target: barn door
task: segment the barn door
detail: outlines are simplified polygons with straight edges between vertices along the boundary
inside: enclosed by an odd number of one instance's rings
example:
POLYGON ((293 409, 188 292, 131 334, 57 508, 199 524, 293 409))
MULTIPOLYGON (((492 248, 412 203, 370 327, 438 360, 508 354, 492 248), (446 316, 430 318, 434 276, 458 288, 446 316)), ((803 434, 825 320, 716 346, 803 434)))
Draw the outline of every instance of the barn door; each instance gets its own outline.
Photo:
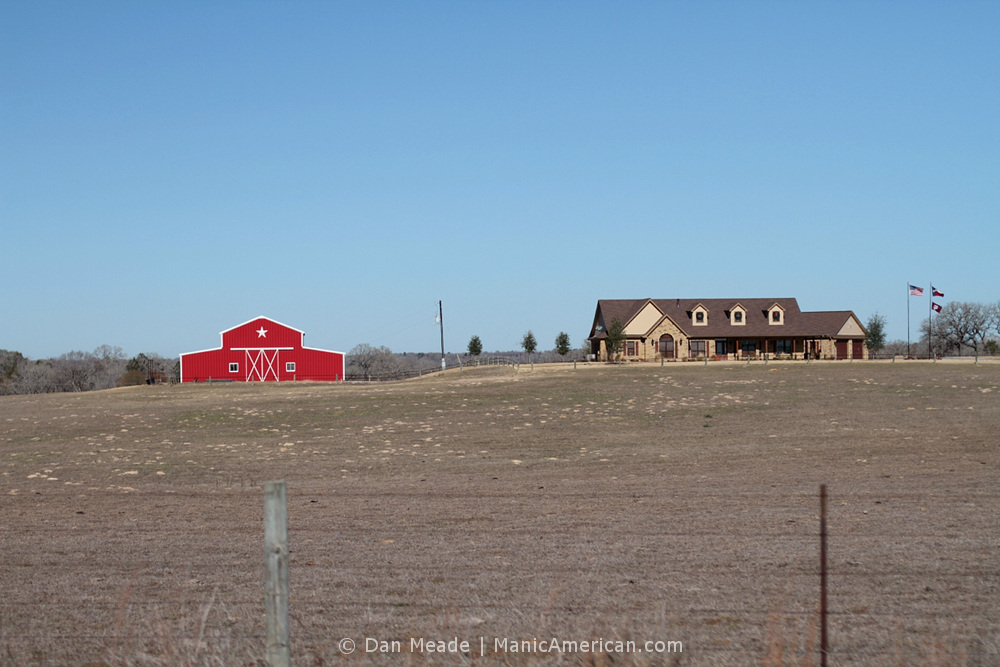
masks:
POLYGON ((247 382, 260 381, 278 381, 278 358, 279 350, 253 349, 246 349, 247 377, 247 382))

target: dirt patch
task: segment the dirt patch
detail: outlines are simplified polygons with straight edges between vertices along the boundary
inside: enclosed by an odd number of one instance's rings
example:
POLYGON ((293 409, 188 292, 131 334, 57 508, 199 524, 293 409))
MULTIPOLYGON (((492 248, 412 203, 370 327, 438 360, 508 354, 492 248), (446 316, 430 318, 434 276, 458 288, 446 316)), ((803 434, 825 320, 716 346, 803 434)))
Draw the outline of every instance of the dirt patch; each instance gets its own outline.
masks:
POLYGON ((280 478, 288 481, 292 576, 293 653, 296 664, 396 663, 400 655, 364 651, 364 641, 468 640, 469 654, 407 653, 410 662, 442 664, 734 664, 818 661, 818 486, 827 483, 830 495, 831 643, 834 664, 996 664, 1000 659, 1000 447, 1000 369, 997 365, 800 363, 763 365, 571 366, 473 369, 388 385, 186 385, 76 394, 0 397, 0 547, 6 566, 0 585, 0 660, 15 664, 197 664, 206 660, 249 665, 263 656, 262 482, 280 478), (552 640, 607 639, 594 650, 547 653, 510 650, 552 640), (683 652, 618 652, 615 642, 683 642, 683 652), (340 639, 355 639, 358 649, 345 657, 340 639))

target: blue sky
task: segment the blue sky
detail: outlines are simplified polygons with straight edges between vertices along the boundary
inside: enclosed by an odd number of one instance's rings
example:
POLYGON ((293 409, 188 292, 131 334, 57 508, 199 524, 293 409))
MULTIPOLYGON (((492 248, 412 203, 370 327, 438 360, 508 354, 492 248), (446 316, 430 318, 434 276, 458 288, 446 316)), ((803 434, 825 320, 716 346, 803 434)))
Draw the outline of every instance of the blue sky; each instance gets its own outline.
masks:
MULTIPOLYGON (((529 328, 547 349, 560 330, 582 344, 599 298, 796 297, 804 310, 853 309, 864 322, 875 310, 887 317, 889 338, 906 338, 906 282, 939 287, 949 300, 1000 301, 1000 85, 1000 3, 863 2, 16 2, 3 0, 0 13, 0 345, 36 359, 108 344, 169 356, 217 345, 222 330, 262 314, 306 331, 307 345, 346 351, 361 341, 402 351, 438 350, 437 301, 444 301, 446 348, 459 352, 476 333, 487 350, 515 349, 529 328)), ((928 309, 924 298, 911 301, 914 332, 928 309)))

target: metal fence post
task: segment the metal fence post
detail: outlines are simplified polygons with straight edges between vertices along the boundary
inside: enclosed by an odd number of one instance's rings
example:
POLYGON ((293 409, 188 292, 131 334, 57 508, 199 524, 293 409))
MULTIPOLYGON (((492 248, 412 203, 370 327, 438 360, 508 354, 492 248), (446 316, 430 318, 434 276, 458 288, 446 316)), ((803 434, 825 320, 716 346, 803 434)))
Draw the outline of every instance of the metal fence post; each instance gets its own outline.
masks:
POLYGON ((265 498, 265 601, 266 623, 266 660, 271 667, 289 667, 290 661, 289 632, 289 559, 287 531, 287 506, 286 485, 285 481, 271 481, 264 484, 265 498))
POLYGON ((820 488, 820 578, 821 582, 820 603, 820 651, 821 667, 827 667, 828 645, 827 622, 827 528, 826 524, 827 498, 826 484, 822 484, 820 488))

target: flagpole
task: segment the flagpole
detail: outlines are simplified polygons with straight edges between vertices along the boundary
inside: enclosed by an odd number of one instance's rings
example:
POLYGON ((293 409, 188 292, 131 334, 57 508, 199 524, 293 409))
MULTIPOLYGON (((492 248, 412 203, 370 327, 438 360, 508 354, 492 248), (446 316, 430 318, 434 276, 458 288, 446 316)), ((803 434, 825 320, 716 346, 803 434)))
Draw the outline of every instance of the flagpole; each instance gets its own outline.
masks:
POLYGON ((933 285, 933 280, 929 284, 929 295, 928 302, 929 306, 928 315, 928 358, 931 358, 931 350, 932 326, 932 314, 933 294, 934 290, 933 285))
POLYGON ((910 284, 907 280, 906 290, 907 296, 907 358, 911 357, 910 334, 910 284))

